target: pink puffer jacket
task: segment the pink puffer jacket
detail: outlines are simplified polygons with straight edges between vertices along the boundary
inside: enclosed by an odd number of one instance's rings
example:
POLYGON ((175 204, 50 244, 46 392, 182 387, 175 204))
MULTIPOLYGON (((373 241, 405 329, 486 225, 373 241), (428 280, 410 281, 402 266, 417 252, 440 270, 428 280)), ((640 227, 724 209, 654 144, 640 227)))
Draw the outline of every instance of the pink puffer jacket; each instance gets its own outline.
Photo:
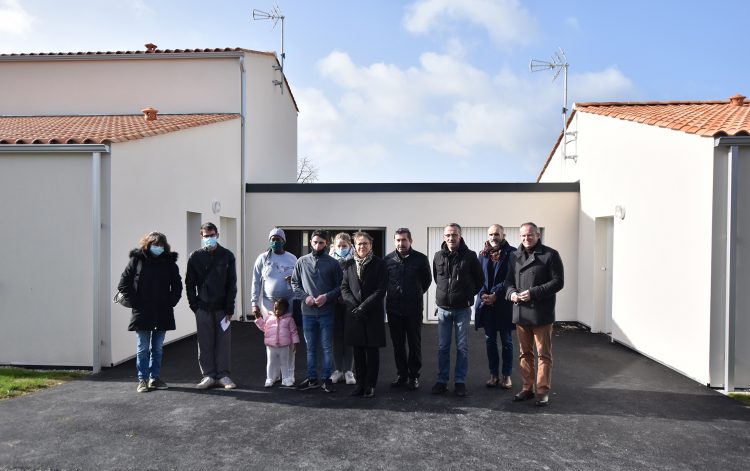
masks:
POLYGON ((293 343, 296 344, 300 342, 298 331, 292 315, 288 313, 278 318, 274 315, 270 315, 264 319, 259 317, 255 322, 259 329, 264 332, 264 341, 265 345, 273 347, 281 347, 288 346, 293 343))

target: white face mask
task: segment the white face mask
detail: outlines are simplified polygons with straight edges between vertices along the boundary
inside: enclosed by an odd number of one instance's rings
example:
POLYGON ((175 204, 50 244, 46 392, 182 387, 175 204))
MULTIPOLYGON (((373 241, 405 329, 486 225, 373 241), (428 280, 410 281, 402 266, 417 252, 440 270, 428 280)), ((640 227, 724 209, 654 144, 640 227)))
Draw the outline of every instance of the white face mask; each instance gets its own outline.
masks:
POLYGON ((153 245, 149 247, 150 252, 155 256, 159 256, 160 255, 164 252, 164 248, 159 246, 153 245))
POLYGON ((213 237, 202 238, 202 247, 205 249, 210 249, 214 248, 217 244, 217 237, 213 236, 213 237))
POLYGON ((350 253, 351 252, 351 248, 349 247, 345 247, 347 248, 338 248, 334 251, 338 256, 343 258, 347 257, 350 253))

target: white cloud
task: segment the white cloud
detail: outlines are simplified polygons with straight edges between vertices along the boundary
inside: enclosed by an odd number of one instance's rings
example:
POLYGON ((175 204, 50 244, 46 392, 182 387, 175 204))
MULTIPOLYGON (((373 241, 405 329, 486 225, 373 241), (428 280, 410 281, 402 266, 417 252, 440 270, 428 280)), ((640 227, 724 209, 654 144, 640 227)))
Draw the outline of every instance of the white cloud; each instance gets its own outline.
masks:
POLYGON ((34 19, 20 4, 18 0, 0 0, 0 34, 4 33, 15 36, 23 36, 30 32, 34 19))
POLYGON ((566 17, 564 21, 565 25, 572 29, 576 31, 581 31, 580 23, 577 17, 566 17))
POLYGON ((622 100, 635 94, 635 87, 631 80, 627 77, 615 66, 611 66, 604 70, 597 72, 587 72, 579 74, 571 74, 569 83, 572 94, 578 102, 605 101, 622 100))
MULTIPOLYGON (((463 57, 433 52, 422 53, 416 65, 404 68, 385 63, 358 65, 345 52, 333 52, 319 62, 319 73, 329 81, 329 90, 307 89, 296 91, 300 102, 299 137, 300 154, 311 157, 321 169, 321 181, 368 181, 368 172, 360 170, 377 167, 402 168, 406 162, 434 178, 436 166, 458 165, 457 169, 469 169, 484 165, 500 168, 512 165, 531 179, 538 171, 559 132, 562 91, 562 81, 503 68, 492 75, 475 67, 463 57)), ((601 71, 571 76, 572 90, 581 90, 582 95, 571 93, 571 99, 584 100, 615 99, 633 93, 632 82, 614 66, 601 71)), ((461 177, 494 181, 513 181, 519 179, 506 173, 469 173, 459 170, 438 178, 460 182, 461 177)), ((414 173, 393 177, 405 181, 416 181, 414 173)))
POLYGON ((450 22, 461 21, 467 21, 483 27, 497 44, 504 45, 515 43, 527 43, 537 32, 537 22, 521 4, 518 0, 419 0, 408 7, 403 22, 406 29, 413 33, 427 33, 445 28, 450 22))

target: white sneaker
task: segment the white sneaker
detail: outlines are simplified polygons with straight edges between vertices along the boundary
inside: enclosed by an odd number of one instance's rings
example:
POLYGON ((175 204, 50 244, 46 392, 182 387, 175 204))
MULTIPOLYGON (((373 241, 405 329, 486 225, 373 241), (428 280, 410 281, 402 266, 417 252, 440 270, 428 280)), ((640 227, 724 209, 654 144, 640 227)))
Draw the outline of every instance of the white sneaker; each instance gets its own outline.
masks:
POLYGON ((236 386, 234 382, 227 376, 225 376, 218 380, 218 382, 219 386, 224 388, 227 389, 232 389, 236 388, 236 386))
POLYGON ((334 384, 338 383, 342 378, 343 375, 341 371, 337 370, 336 370, 331 374, 330 379, 334 384))
POLYGON ((269 388, 273 386, 274 382, 274 380, 270 379, 266 379, 265 382, 264 386, 265 388, 269 388))
POLYGON ((345 374, 345 380, 347 385, 352 385, 356 384, 356 380, 354 375, 352 371, 347 371, 345 374))
POLYGON ((213 378, 209 377, 203 377, 202 379, 196 386, 197 389, 208 389, 214 386, 215 385, 215 381, 213 378))
POLYGON ((294 385, 294 380, 292 379, 287 379, 282 381, 282 386, 287 387, 293 387, 294 385))

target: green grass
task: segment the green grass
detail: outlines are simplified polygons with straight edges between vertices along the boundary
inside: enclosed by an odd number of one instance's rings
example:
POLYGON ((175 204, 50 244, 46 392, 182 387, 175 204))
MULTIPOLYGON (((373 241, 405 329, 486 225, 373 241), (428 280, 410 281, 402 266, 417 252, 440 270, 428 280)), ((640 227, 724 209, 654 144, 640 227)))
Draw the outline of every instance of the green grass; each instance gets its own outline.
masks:
POLYGON ((746 406, 750 406, 750 393, 729 393, 729 396, 738 401, 742 403, 746 406))
POLYGON ((85 376, 86 372, 76 371, 42 370, 32 370, 20 368, 0 368, 0 400, 6 399, 18 396, 38 390, 55 386, 79 377, 85 376))

